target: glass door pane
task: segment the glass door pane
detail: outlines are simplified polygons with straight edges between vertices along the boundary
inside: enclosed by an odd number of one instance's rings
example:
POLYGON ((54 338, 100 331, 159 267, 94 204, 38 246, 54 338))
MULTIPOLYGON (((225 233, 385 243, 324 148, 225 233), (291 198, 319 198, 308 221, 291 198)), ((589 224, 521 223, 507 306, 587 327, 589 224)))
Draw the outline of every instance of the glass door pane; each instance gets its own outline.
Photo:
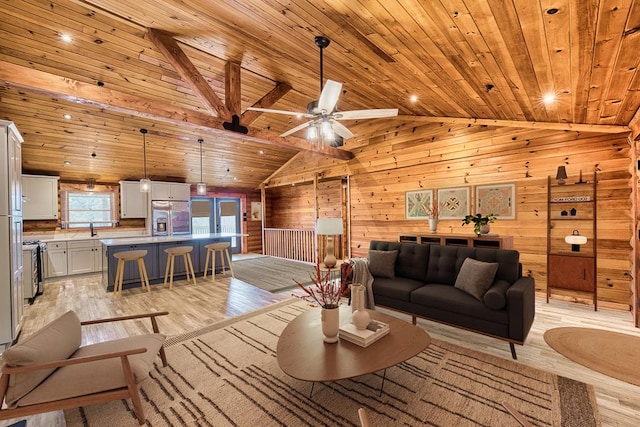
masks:
MULTIPOLYGON (((225 233, 241 233, 241 226, 240 199, 234 198, 220 198, 216 200, 216 214, 216 232, 225 233)), ((231 245, 230 249, 231 253, 241 253, 241 238, 231 238, 231 245)))

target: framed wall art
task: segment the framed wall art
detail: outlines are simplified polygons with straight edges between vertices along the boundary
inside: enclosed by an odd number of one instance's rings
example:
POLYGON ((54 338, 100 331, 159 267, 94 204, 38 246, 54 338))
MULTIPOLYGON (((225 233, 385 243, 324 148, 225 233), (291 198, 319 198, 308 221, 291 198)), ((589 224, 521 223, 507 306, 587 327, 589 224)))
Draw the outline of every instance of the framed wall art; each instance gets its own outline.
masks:
POLYGON ((515 195, 516 188, 514 183, 500 184, 475 186, 476 210, 477 213, 487 214, 492 213, 498 215, 498 219, 516 219, 515 200, 515 195))
POLYGON ((405 193, 405 218, 411 220, 425 220, 429 218, 429 213, 432 207, 433 201, 433 190, 418 190, 416 191, 409 191, 405 193))
POLYGON ((262 219, 262 206, 261 202, 251 202, 251 220, 254 221, 261 221, 262 219))
POLYGON ((456 188, 450 188, 438 189, 438 203, 440 207, 439 219, 461 219, 470 213, 470 192, 469 187, 460 187, 456 188))

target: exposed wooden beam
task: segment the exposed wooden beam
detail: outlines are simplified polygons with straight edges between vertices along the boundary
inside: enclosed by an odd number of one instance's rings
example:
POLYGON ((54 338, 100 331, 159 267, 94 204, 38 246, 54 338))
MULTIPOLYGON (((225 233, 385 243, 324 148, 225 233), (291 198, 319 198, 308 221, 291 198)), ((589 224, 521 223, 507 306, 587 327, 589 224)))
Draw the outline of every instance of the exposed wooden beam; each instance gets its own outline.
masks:
POLYGON ((160 52, 164 55, 167 60, 175 69, 182 78, 202 100, 204 104, 211 112, 224 119, 230 120, 231 116, 228 110, 214 91, 184 52, 179 46, 171 34, 164 31, 151 28, 147 28, 147 34, 149 38, 160 52))
POLYGON ((112 90, 106 87, 101 87, 58 76, 9 63, 0 60, 0 83, 23 90, 94 107, 167 123, 210 131, 214 131, 222 137, 232 138, 277 146, 299 151, 310 151, 338 159, 347 160, 354 157, 353 153, 342 149, 310 143, 302 138, 290 137, 283 138, 274 133, 254 128, 249 128, 249 134, 245 135, 226 130, 222 127, 224 120, 194 111, 174 109, 164 102, 146 99, 112 90))
POLYGON ((630 121, 629 124, 632 133, 631 137, 631 140, 635 141, 640 139, 640 108, 638 108, 638 109, 630 121))
POLYGON ((418 122, 464 124, 494 126, 520 128, 529 128, 588 132, 609 133, 626 133, 632 131, 628 126, 606 125, 599 125, 568 123, 541 122, 502 120, 465 118, 444 117, 400 115, 386 119, 396 119, 414 122, 418 122))
POLYGON ((230 61, 225 64, 225 104, 227 109, 232 116, 236 115, 240 117, 241 113, 241 85, 240 64, 230 61))
MULTIPOLYGON (((270 108, 287 93, 293 88, 289 84, 280 82, 272 90, 251 106, 257 108, 270 108)), ((241 121, 244 125, 248 125, 254 122, 263 112, 248 110, 242 114, 241 121)))

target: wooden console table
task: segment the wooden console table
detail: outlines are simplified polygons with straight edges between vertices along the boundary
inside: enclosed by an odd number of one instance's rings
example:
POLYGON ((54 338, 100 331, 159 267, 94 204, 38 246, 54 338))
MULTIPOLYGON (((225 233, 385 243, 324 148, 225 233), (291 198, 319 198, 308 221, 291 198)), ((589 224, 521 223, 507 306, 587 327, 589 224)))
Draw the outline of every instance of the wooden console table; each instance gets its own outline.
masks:
POLYGON ((482 248, 513 249, 513 236, 508 236, 488 235, 479 237, 474 235, 451 234, 437 233, 427 233, 419 235, 407 235, 405 234, 399 235, 399 242, 412 242, 421 244, 425 244, 449 246, 464 246, 482 248))

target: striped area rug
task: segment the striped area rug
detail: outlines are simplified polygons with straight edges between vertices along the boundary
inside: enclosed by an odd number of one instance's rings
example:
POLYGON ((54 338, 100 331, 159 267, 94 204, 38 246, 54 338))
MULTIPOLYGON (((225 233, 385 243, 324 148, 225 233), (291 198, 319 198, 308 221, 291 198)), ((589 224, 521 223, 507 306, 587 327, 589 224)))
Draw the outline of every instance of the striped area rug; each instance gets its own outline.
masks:
MULTIPOLYGON (((504 408, 502 402, 509 402, 535 426, 600 426, 592 387, 566 378, 436 340, 422 354, 387 370, 383 391, 380 396, 382 372, 314 387, 314 395, 310 399, 311 384, 290 378, 279 369, 275 354, 278 337, 288 322, 308 308, 303 302, 290 300, 192 333, 170 338, 167 342, 168 367, 156 366, 142 388, 143 403, 149 426, 359 426, 357 409, 364 406, 372 426, 515 426, 519 425, 504 408)), ((117 401, 64 412, 68 426, 136 426, 129 401, 117 401)))

